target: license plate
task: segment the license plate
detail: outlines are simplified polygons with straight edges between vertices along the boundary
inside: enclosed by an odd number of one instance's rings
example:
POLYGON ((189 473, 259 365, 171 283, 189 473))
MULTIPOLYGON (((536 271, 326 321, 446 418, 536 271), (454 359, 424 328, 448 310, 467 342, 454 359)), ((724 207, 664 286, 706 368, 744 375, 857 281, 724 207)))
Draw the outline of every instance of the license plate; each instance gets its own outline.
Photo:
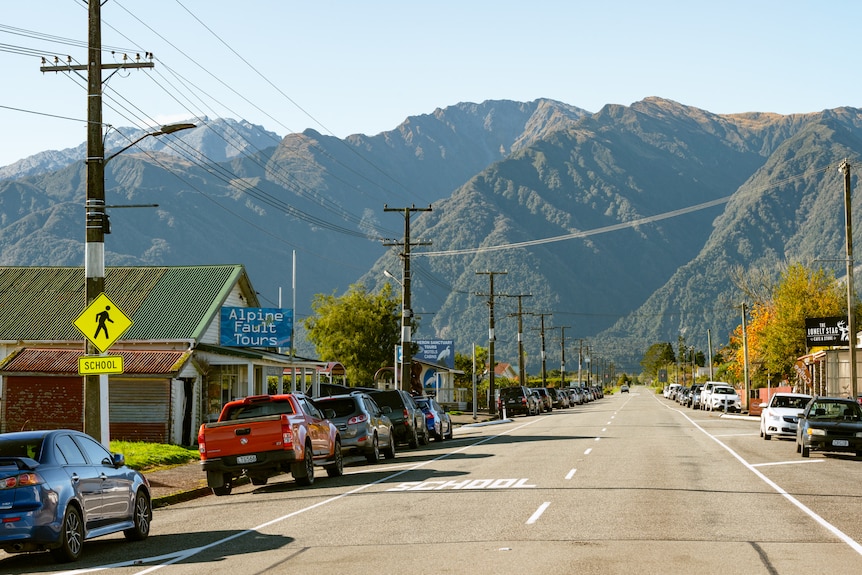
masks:
POLYGON ((237 456, 236 460, 237 464, 242 464, 251 463, 256 461, 256 455, 244 455, 240 456, 237 456))
POLYGON ((848 447, 849 445, 849 441, 847 440, 839 440, 837 439, 832 441, 832 445, 836 447, 848 447))

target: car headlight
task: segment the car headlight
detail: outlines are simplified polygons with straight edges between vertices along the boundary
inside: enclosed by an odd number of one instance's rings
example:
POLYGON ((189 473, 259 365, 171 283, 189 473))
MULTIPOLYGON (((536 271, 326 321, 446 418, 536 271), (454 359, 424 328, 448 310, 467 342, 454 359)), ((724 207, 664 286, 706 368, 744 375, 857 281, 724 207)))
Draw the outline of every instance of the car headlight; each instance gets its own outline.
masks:
POLYGON ((808 428, 807 431, 808 435, 813 435, 824 436, 826 435, 826 431, 822 429, 812 428, 808 428))

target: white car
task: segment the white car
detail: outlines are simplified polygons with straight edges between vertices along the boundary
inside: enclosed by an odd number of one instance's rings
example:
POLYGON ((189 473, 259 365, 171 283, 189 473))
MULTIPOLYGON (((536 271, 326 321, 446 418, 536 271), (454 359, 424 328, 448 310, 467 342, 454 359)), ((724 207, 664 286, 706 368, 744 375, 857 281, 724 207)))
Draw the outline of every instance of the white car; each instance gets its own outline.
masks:
POLYGON ((740 397, 734 388, 728 385, 714 385, 706 402, 706 406, 707 410, 712 411, 741 412, 741 401, 740 397))
POLYGON ((771 397, 769 402, 760 405, 762 409, 760 424, 760 436, 766 440, 770 440, 772 436, 796 436, 798 419, 811 399, 811 395, 795 393, 776 393, 771 397))

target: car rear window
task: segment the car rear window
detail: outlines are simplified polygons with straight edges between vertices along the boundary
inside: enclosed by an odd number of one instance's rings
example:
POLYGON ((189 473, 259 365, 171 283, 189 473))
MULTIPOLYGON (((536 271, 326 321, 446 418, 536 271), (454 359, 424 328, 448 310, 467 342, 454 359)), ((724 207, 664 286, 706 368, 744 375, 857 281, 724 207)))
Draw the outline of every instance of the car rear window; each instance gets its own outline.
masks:
POLYGON ((381 406, 387 406, 394 409, 403 409, 404 405, 400 394, 396 391, 385 391, 373 394, 374 400, 381 406))
POLYGON ((225 420, 236 420, 275 415, 287 414, 289 415, 294 413, 291 402, 284 400, 282 401, 271 401, 238 405, 231 408, 226 412, 225 420))
POLYGON ((38 460, 41 452, 42 438, 28 440, 0 440, 0 457, 25 457, 38 460))

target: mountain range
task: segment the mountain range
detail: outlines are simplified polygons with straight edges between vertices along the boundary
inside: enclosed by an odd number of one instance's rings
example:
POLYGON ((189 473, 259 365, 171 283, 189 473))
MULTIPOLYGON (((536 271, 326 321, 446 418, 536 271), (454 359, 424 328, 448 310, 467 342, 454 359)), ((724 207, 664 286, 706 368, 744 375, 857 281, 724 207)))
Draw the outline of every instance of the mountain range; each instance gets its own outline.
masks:
MULTIPOLYGON (((457 352, 469 355, 471 344, 488 346, 490 273, 494 271, 496 360, 517 364, 517 313, 520 299, 528 373, 539 373, 544 342, 547 369, 559 369, 564 346, 569 374, 576 370, 579 352, 632 372, 651 343, 684 339, 686 345, 705 351, 709 332, 714 349, 727 342, 730 331, 740 323, 746 277, 775 278, 787 261, 816 262, 844 274, 843 180, 837 165, 846 158, 851 166, 862 150, 862 112, 851 107, 790 116, 756 112, 723 116, 654 96, 628 106, 608 105, 594 113, 556 101, 462 103, 408 118, 393 130, 370 136, 358 134, 341 139, 310 130, 280 138, 263 127, 228 119, 197 120, 198 127, 171 136, 147 138, 106 165, 106 195, 109 206, 159 204, 152 208, 109 209, 112 231, 106 238, 106 265, 173 265, 243 263, 266 305, 291 307, 292 261, 296 255, 296 310, 298 318, 308 315, 314 293, 340 294, 355 282, 377 290, 391 275, 401 278, 400 244, 410 223, 412 307, 419 321, 416 339, 455 339, 457 352)), ((84 147, 43 153, 0 169, 0 265, 83 265, 84 147)), ((107 143, 108 153, 145 134, 127 128, 107 143)), ((299 332, 299 353, 314 354, 299 332)))

